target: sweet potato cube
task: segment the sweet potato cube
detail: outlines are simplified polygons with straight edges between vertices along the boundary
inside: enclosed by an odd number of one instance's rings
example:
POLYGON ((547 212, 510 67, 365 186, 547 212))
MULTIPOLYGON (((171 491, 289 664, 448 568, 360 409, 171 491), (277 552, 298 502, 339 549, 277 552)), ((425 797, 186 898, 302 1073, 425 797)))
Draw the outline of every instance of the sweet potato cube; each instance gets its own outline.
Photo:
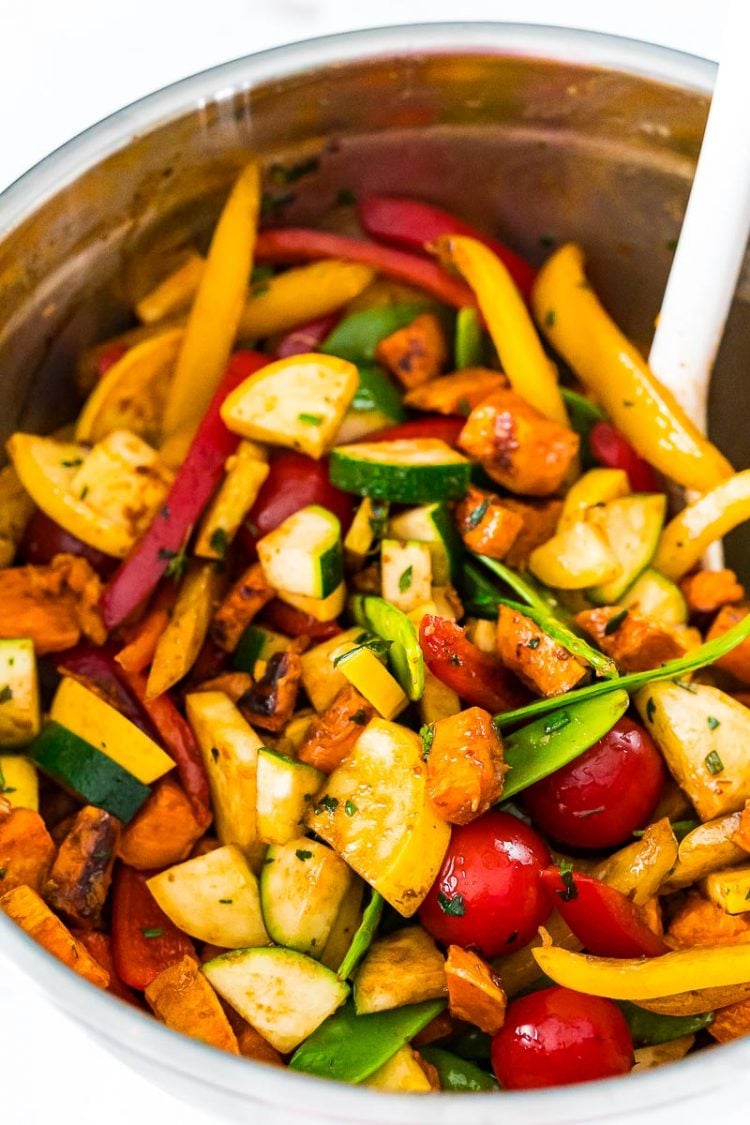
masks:
POLYGON ((674 948, 679 949, 700 946, 729 945, 750 942, 750 917, 743 915, 731 916, 715 904, 704 898, 698 892, 691 892, 673 917, 667 929, 667 943, 674 948))
POLYGON ((159 780, 153 788, 150 796, 133 819, 122 831, 117 848, 117 856, 127 864, 139 870, 159 869, 170 866, 188 858, 194 845, 204 833, 205 827, 196 820, 190 801, 179 783, 168 775, 159 780))
MULTIPOLYGON (((717 666, 728 672, 743 683, 750 684, 750 638, 746 638, 731 651, 715 662, 717 666)), ((720 609, 707 634, 706 639, 712 640, 722 635, 746 617, 749 610, 747 605, 725 605, 720 609)))
POLYGON ((480 367, 471 367, 440 377, 409 391, 404 398, 405 405, 420 410, 447 415, 458 415, 467 414, 492 393, 507 386, 507 378, 500 372, 480 367))
POLYGON ((427 761, 427 792, 443 818, 451 823, 465 824, 479 816, 499 799, 502 792, 504 775, 507 769, 504 763, 502 742, 488 711, 478 707, 471 707, 456 714, 439 720, 432 726, 432 740, 427 761))
POLYGON ((46 827, 43 819, 36 811, 24 808, 13 808, 4 813, 0 812, 0 892, 5 893, 26 885, 39 893, 47 878, 56 853, 56 846, 46 827))
POLYGON ((441 323, 433 313, 422 313, 412 323, 381 340, 376 349, 375 358, 393 374, 408 389, 427 382, 439 375, 447 360, 447 349, 441 323))
POLYGON ((469 549, 496 559, 504 559, 524 524, 521 516, 504 505, 497 496, 471 486, 464 500, 459 503, 456 510, 456 521, 463 540, 469 549))
POLYGON ((691 613, 712 613, 724 606, 742 601, 745 596, 744 588, 739 582, 735 573, 728 568, 717 571, 699 571, 682 579, 680 586, 691 613))
POLYGON ((299 759, 327 773, 332 772, 350 752, 361 733, 363 728, 376 713, 374 707, 352 685, 348 684, 339 691, 330 707, 312 721, 298 753, 299 759))
POLYGON ((572 690, 587 673, 586 665, 547 635, 537 624, 524 614, 509 607, 500 605, 497 627, 497 651, 503 663, 510 669, 533 691, 545 697, 557 695, 572 690))
POLYGON ((210 628, 211 637, 219 647, 228 652, 233 652, 236 647, 245 628, 274 596, 274 591, 265 578, 262 567, 259 563, 253 563, 241 576, 233 586, 214 614, 210 628))
POLYGON ((104 810, 86 805, 78 814, 70 830, 62 842, 48 879, 42 890, 45 900, 72 924, 84 928, 95 928, 100 924, 102 911, 110 886, 115 855, 121 827, 118 819, 104 810))
POLYGON ((709 1033, 720 1043, 725 1043, 750 1034, 750 1000, 744 1000, 718 1010, 713 1021, 708 1028, 709 1033))
POLYGON ((475 953, 456 945, 450 945, 448 951, 445 972, 448 989, 449 1010, 452 1017, 469 1022, 488 1034, 493 1035, 504 1025, 507 998, 499 977, 493 971, 490 965, 475 953))
POLYGON ((505 497, 503 501, 504 506, 512 512, 519 515, 524 522, 504 560, 507 565, 515 569, 525 569, 531 552, 552 537, 556 531, 563 504, 560 499, 519 500, 513 497, 505 497))
POLYGON ((145 993, 148 1002, 158 1019, 172 1029, 204 1042, 211 1046, 236 1054, 240 1054, 237 1038, 232 1029, 219 999, 195 960, 185 955, 182 960, 162 970, 146 988, 145 993))
POLYGON ((580 439, 574 431, 547 418, 512 390, 504 389, 492 394, 472 410, 459 437, 459 445, 469 456, 477 459, 490 477, 512 492, 532 496, 547 496, 559 491, 578 452, 580 439))
POLYGON ((59 918, 53 913, 34 890, 26 886, 20 886, 0 897, 0 908, 34 940, 64 964, 92 983, 106 990, 109 984, 109 974, 89 953, 85 946, 74 937, 59 918))
POLYGON ((683 656, 686 650, 680 639, 668 628, 633 610, 624 611, 619 606, 606 606, 581 612, 575 617, 576 624, 595 641, 604 653, 614 659, 621 671, 627 673, 654 669, 666 662, 683 656))

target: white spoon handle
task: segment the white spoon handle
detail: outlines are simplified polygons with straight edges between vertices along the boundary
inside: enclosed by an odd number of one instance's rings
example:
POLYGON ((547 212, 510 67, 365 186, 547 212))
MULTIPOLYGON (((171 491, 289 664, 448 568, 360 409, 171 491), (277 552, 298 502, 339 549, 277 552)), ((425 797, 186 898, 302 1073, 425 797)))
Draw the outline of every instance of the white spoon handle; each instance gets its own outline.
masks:
POLYGON ((746 0, 730 0, 721 60, 707 124, 689 200, 650 355, 650 366, 662 382, 670 388, 693 421, 705 432, 707 422, 707 400, 711 372, 734 293, 750 230, 750 139, 747 123, 750 106, 750 3, 746 0))

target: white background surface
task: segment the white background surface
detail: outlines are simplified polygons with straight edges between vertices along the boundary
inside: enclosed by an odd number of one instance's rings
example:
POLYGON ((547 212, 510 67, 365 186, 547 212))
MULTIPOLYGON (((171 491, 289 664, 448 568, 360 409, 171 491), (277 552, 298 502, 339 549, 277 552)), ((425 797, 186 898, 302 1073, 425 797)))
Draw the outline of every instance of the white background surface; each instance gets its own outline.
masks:
MULTIPOLYGON (((593 28, 645 39, 716 58, 719 48, 724 0, 451 0, 234 0, 126 0, 0 0, 0 190, 55 146, 117 108, 165 84, 225 60, 288 41, 352 28, 433 19, 503 19, 593 28)), ((0 952, 0 1122, 5 1125, 34 1125, 47 1121, 67 1125, 106 1121, 107 1125, 150 1125, 179 1119, 181 1125, 209 1125, 213 1118, 176 1102, 116 1062, 46 1003, 0 952)), ((690 1125, 682 1108, 679 1125, 690 1125)))

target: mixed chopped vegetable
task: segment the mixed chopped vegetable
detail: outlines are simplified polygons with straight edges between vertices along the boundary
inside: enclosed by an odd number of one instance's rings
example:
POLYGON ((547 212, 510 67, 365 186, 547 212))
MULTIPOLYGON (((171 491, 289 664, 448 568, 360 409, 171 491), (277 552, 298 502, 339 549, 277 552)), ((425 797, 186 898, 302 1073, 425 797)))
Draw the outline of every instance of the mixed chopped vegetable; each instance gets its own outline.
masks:
POLYGON ((750 603, 735 573, 701 569, 705 549, 750 516, 750 471, 737 473, 682 412, 595 297, 579 246, 557 248, 538 272, 493 237, 422 201, 371 195, 357 204, 361 236, 258 223, 267 211, 258 164, 240 172, 204 254, 196 246, 133 305, 138 326, 83 353, 76 376, 84 401, 76 423, 53 435, 14 433, 0 483, 0 908, 31 937, 90 983, 220 1050, 319 1076, 390 1091, 485 1091, 550 1086, 644 1070, 750 1033, 750 603), (682 512, 669 510, 670 481, 698 494, 682 512))

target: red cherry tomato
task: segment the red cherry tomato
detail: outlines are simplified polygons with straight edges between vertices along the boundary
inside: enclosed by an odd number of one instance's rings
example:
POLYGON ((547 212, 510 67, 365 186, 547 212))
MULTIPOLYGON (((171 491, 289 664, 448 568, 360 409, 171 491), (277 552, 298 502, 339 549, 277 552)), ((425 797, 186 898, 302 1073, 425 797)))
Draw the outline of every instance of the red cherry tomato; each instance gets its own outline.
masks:
POLYGON ((309 505, 319 505, 334 513, 341 522, 343 534, 347 531, 353 516, 353 498, 332 485, 329 478, 327 461, 318 461, 295 451, 285 451, 277 454, 270 460, 269 473, 260 490, 258 496, 239 533, 242 546, 252 558, 255 553, 255 541, 277 527, 289 516, 309 505))
POLYGON ((594 424, 589 436, 589 443, 592 455, 597 462, 605 467, 622 469, 627 473, 631 489, 635 492, 659 492, 663 490, 658 478, 649 463, 640 457, 624 436, 607 421, 599 421, 594 424))
POLYGON ((540 883, 540 871, 549 864, 549 852, 536 832, 516 817, 496 810, 492 810, 467 825, 453 827, 450 843, 440 871, 419 912, 420 921, 426 930, 441 943, 475 947, 486 958, 498 957, 526 945, 551 914, 551 904, 540 883))
POLYGON ((638 724, 627 718, 621 718, 608 733, 581 756, 530 787, 524 792, 524 803, 533 821, 547 834, 567 845, 586 848, 614 847, 625 842, 637 828, 649 822, 660 796, 666 775, 661 755, 647 732, 638 724))
POLYGON ((514 1000, 508 1007, 503 1028, 493 1037, 491 1049, 492 1066, 498 1080, 505 1089, 527 1089, 565 1085, 624 1074, 633 1066, 633 1044, 626 1020, 619 1008, 611 1000, 585 995, 556 985, 514 1000))
POLYGON ((38 508, 32 516, 27 526, 19 549, 21 555, 27 563, 38 565, 47 565, 57 555, 63 553, 82 557, 86 559, 99 576, 105 579, 112 575, 118 564, 118 560, 90 546, 66 531, 38 508))
POLYGON ((366 441, 383 441, 402 440, 418 438, 429 438, 440 439, 452 446, 457 446, 458 437, 465 425, 466 419, 449 415, 439 415, 423 417, 392 426, 368 435, 366 441))
POLYGON ((525 691, 514 677, 496 657, 481 650, 467 638, 463 629, 449 619, 427 614, 421 621, 419 638, 425 661, 431 673, 452 689, 466 702, 494 713, 521 707, 528 697, 525 691))

